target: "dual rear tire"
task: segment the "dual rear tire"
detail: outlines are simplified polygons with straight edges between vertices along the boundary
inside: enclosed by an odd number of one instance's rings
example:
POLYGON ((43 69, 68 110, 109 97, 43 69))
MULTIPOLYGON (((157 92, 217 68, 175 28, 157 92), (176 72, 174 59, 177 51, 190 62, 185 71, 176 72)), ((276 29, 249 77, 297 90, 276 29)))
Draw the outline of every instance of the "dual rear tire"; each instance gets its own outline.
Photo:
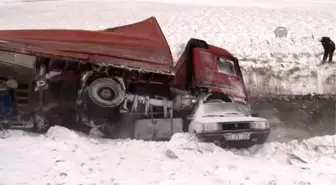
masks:
POLYGON ((95 80, 88 86, 87 93, 87 107, 90 115, 96 117, 103 118, 107 118, 114 117, 115 113, 117 113, 119 107, 124 100, 126 95, 125 90, 124 90, 119 82, 113 79, 109 78, 100 78, 95 80))

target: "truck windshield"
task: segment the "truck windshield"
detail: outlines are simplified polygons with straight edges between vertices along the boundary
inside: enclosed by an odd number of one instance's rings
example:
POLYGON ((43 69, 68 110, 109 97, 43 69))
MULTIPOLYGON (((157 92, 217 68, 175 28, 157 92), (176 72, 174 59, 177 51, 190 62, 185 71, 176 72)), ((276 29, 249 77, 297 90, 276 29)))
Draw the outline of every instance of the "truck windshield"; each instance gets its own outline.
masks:
POLYGON ((235 70, 234 63, 234 62, 229 60, 222 57, 218 57, 217 62, 219 72, 226 73, 228 74, 237 76, 237 74, 235 70))

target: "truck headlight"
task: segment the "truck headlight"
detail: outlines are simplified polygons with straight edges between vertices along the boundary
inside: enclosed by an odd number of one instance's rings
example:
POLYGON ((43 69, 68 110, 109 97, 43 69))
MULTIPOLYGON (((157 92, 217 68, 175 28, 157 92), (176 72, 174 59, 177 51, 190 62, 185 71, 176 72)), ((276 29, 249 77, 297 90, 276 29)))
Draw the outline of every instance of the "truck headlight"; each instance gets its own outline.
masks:
POLYGON ((255 121, 250 123, 250 128, 255 129, 265 129, 269 128, 269 125, 267 121, 255 121))
POLYGON ((218 123, 203 123, 202 127, 203 125, 203 130, 206 131, 214 131, 219 130, 219 128, 218 123))

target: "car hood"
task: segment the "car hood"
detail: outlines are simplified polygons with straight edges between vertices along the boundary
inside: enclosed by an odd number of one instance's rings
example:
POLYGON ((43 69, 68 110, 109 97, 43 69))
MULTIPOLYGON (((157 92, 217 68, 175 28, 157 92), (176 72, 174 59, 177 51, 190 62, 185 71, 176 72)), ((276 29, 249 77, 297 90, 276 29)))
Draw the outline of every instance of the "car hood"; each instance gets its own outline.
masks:
POLYGON ((242 116, 217 116, 215 117, 200 117, 194 120, 195 121, 201 123, 216 123, 220 122, 222 123, 239 122, 245 122, 262 121, 267 121, 266 119, 258 117, 242 116))

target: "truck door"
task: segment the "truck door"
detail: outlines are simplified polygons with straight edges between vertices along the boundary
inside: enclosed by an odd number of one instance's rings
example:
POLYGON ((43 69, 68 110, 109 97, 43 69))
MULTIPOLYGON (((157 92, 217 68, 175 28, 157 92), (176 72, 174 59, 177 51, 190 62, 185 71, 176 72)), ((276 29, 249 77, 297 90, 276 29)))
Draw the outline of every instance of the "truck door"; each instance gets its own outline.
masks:
POLYGON ((194 83, 196 86, 203 87, 211 87, 216 84, 216 78, 215 69, 216 69, 213 58, 213 54, 208 52, 209 51, 199 48, 194 48, 193 55, 194 76, 194 83))
POLYGON ((227 57, 223 56, 216 56, 216 73, 215 71, 216 77, 217 82, 216 80, 218 86, 221 87, 221 91, 230 95, 234 98, 241 98, 245 99, 246 98, 245 93, 244 84, 242 79, 239 74, 239 72, 235 66, 235 65, 234 61, 227 59, 227 57))

